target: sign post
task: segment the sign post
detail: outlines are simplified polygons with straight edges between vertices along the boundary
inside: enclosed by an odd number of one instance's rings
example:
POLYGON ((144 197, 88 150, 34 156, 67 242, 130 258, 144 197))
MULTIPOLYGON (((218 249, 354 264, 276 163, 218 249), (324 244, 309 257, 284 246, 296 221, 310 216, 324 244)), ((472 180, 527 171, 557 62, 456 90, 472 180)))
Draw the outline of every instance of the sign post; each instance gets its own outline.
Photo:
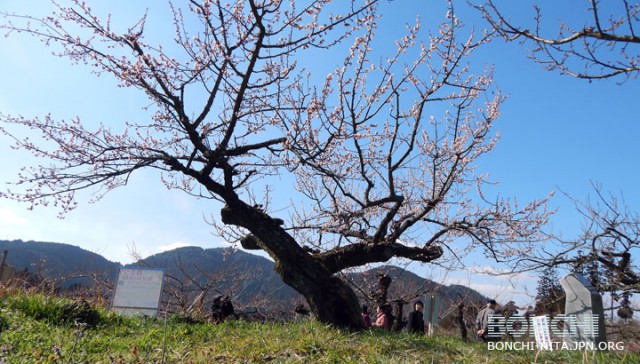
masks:
POLYGON ((139 315, 156 316, 158 310, 164 279, 164 271, 160 269, 144 268, 128 267, 119 269, 115 291, 112 302, 112 309, 116 312, 125 315, 139 315))
POLYGON ((536 316, 532 318, 533 329, 536 341, 538 348, 544 350, 553 350, 548 323, 547 316, 536 316))

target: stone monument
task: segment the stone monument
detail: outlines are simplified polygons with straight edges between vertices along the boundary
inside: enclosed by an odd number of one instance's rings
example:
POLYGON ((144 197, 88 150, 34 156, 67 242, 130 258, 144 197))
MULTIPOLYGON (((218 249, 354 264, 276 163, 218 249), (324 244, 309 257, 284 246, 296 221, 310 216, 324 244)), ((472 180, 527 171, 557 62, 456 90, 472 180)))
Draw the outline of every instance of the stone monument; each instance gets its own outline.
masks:
POLYGON ((578 274, 570 274, 560 279, 560 283, 566 295, 564 320, 562 329, 563 335, 563 342, 571 346, 588 349, 599 349, 602 342, 606 347, 606 336, 604 314, 602 298, 597 291, 586 278, 578 274))
POLYGON ((435 326, 439 324, 439 317, 441 309, 441 300, 440 296, 427 294, 424 298, 423 302, 424 306, 423 313, 423 318, 425 323, 427 327, 427 336, 433 336, 435 326))

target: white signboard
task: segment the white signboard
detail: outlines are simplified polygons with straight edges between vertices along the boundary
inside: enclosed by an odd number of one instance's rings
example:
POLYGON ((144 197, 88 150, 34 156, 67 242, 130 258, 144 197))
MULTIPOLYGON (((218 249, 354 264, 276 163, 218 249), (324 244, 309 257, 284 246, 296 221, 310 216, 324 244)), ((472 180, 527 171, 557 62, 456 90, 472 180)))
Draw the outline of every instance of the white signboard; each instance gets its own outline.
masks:
POLYGON ((160 297, 162 291, 164 274, 163 270, 159 269, 128 267, 119 269, 115 292, 112 303, 112 309, 116 312, 126 315, 141 315, 156 316, 159 305, 160 297))
POLYGON ((532 318, 532 322, 534 330, 534 333, 537 345, 538 348, 544 350, 553 350, 552 345, 549 328, 547 316, 536 316, 532 318))

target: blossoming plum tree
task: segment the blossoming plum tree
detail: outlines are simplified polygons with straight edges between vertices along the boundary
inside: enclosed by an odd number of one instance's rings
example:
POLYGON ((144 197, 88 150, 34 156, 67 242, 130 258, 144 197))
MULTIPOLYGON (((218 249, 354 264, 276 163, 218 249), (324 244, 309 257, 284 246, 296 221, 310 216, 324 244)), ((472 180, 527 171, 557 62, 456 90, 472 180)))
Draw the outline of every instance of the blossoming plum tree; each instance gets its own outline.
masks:
POLYGON ((357 299, 352 288, 336 274, 346 269, 397 258, 429 263, 478 248, 497 261, 515 261, 520 253, 530 251, 548 217, 544 198, 521 206, 514 200, 488 197, 484 192, 489 176, 476 172, 476 160, 491 151, 498 138, 492 127, 504 98, 492 83, 491 68, 476 69, 466 60, 491 37, 488 33, 468 34, 450 6, 442 25, 426 33, 418 20, 391 49, 376 41, 381 4, 376 0, 331 3, 327 0, 286 2, 279 0, 237 0, 228 5, 216 0, 188 1, 183 9, 171 4, 176 37, 171 44, 157 45, 146 42, 146 15, 124 33, 114 31, 109 19, 100 19, 84 1, 70 0, 68 5, 57 5, 56 14, 42 18, 5 14, 8 20, 1 26, 10 32, 31 34, 58 50, 60 56, 116 78, 119 86, 140 89, 151 101, 148 121, 88 128, 83 121, 1 115, 2 131, 20 147, 51 163, 24 168, 16 188, 3 192, 4 197, 36 204, 52 203, 66 213, 77 205, 76 191, 90 188, 102 194, 124 185, 131 174, 143 169, 157 169, 165 185, 219 203, 222 225, 214 225, 247 249, 262 249, 276 261, 276 268, 284 281, 303 295, 320 321, 354 329, 361 326, 357 299), (294 188, 273 175, 295 177, 295 203, 288 220, 278 219, 259 189, 294 188), (305 70, 298 63, 320 55, 325 64, 335 65, 325 78, 305 70), (17 125, 29 130, 32 138, 21 138, 12 131, 17 125))
MULTIPOLYGON (((542 20, 545 13, 539 5, 533 5, 535 14, 529 27, 510 19, 496 1, 488 0, 483 6, 475 6, 499 36, 508 41, 516 40, 533 45, 529 57, 549 70, 556 70, 564 74, 583 79, 593 80, 611 78, 622 79, 622 83, 629 79, 637 79, 640 68, 640 54, 638 50, 640 38, 635 31, 640 24, 640 2, 626 0, 605 2, 594 0, 587 1, 588 6, 581 8, 574 6, 570 13, 557 15, 560 19, 557 23, 557 34, 552 34, 551 26, 542 20), (585 20, 579 16, 584 12, 585 20)), ((545 10, 563 9, 555 3, 545 10)))

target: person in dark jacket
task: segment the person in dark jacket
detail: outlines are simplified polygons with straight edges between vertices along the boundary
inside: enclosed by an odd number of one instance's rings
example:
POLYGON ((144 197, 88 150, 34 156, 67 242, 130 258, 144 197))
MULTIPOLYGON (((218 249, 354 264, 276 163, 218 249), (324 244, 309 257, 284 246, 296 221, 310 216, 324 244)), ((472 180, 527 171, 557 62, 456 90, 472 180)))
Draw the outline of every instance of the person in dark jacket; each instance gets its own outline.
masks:
POLYGON ((215 297, 211 308, 212 313, 211 318, 212 323, 217 324, 224 322, 228 317, 232 316, 236 316, 235 311, 233 305, 229 296, 224 296, 220 295, 215 297))
POLYGON ((235 316, 235 313, 233 305, 229 296, 225 296, 222 301, 221 310, 221 315, 222 321, 231 316, 235 316))
POLYGON ((423 312, 424 306, 421 301, 416 301, 414 304, 414 311, 411 312, 408 317, 408 325, 407 329, 409 333, 424 334, 424 323, 423 312))
POLYGON ((222 322, 222 306, 223 296, 218 296, 214 298, 211 310, 212 313, 211 318, 212 323, 217 324, 222 322))

